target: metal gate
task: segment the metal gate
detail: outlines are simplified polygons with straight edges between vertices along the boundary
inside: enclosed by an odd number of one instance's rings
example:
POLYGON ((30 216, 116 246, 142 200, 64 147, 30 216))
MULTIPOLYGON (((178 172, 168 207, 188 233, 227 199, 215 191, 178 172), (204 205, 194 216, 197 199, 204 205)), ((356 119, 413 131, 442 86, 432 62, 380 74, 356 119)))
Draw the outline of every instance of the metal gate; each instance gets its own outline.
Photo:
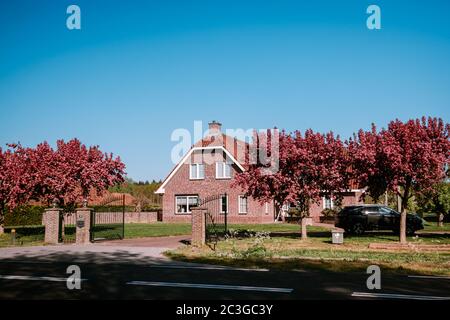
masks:
POLYGON ((205 216, 206 243, 217 243, 218 239, 226 234, 227 230, 228 200, 228 194, 220 194, 218 195, 213 195, 200 200, 198 204, 199 207, 206 209, 205 216))
POLYGON ((90 231, 91 242, 107 240, 124 239, 125 219, 125 195, 123 194, 118 196, 112 196, 104 200, 98 205, 96 205, 91 217, 91 233, 90 231))
POLYGON ((66 243, 66 244, 75 243, 76 241, 76 214, 72 212, 61 212, 59 218, 59 242, 66 243))

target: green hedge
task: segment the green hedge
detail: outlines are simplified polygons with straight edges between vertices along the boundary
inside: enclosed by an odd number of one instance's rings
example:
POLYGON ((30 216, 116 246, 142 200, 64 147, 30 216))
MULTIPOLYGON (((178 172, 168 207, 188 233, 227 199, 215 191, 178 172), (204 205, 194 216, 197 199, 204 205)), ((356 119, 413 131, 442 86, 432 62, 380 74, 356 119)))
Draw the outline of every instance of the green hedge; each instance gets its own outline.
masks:
POLYGON ((35 226, 13 226, 5 227, 4 229, 5 233, 11 233, 12 228, 13 229, 15 230, 17 235, 20 236, 40 235, 44 235, 45 233, 45 226, 37 225, 35 226))
MULTIPOLYGON (((92 206, 93 209, 97 212, 122 212, 123 208, 122 206, 116 206, 113 205, 109 206, 92 206)), ((133 206, 125 206, 125 212, 133 212, 135 211, 135 207, 133 206)))
POLYGON ((162 210, 162 207, 159 205, 146 205, 142 207, 142 212, 153 212, 157 211, 162 210))
POLYGON ((12 211, 8 211, 5 213, 4 226, 19 226, 38 225, 42 225, 42 216, 45 210, 45 207, 41 206, 24 205, 16 208, 12 211))

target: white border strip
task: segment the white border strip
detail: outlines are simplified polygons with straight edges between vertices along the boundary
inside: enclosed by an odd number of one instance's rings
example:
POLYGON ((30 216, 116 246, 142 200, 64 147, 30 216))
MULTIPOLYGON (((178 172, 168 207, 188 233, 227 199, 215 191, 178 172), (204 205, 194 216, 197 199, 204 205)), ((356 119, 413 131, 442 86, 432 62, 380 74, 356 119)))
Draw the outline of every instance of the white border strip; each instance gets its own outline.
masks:
POLYGON ((150 268, 173 269, 183 269, 204 270, 210 270, 231 271, 235 271, 256 272, 267 272, 271 270, 267 269, 259 269, 241 268, 237 268, 221 266, 198 266, 168 265, 151 265, 150 268))
MULTIPOLYGON (((0 275, 0 280, 4 279, 5 280, 15 280, 34 281, 40 281, 59 282, 66 282, 68 278, 48 277, 33 276, 17 275, 0 275)), ((88 279, 79 279, 82 281, 86 281, 88 279)))
POLYGON ((450 300, 450 297, 427 296, 415 295, 394 294, 380 293, 373 293, 357 292, 353 292, 352 297, 374 298, 395 299, 416 300, 450 300))
POLYGON ((441 279, 450 280, 450 277, 448 276, 418 276, 408 275, 408 278, 412 278, 427 279, 441 279))
POLYGON ((190 288, 203 289, 214 289, 229 290, 248 291, 271 292, 286 293, 290 293, 294 290, 291 288, 282 288, 260 287, 247 286, 229 285, 203 284, 187 283, 158 282, 134 281, 132 281, 127 283, 127 285, 149 286, 162 287, 190 288))

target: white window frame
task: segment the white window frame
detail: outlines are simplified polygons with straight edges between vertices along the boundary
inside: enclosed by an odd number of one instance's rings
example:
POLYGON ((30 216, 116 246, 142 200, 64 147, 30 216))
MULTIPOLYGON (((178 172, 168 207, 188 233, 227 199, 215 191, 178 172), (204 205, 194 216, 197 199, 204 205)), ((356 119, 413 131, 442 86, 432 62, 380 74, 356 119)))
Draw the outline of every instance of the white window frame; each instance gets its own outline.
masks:
POLYGON ((232 177, 232 164, 227 162, 216 162, 216 179, 231 179, 232 177), (230 174, 229 176, 225 176, 226 169, 225 171, 226 166, 230 166, 230 174), (219 176, 219 168, 220 164, 222 166, 222 170, 223 176, 219 176))
POLYGON ((241 214, 247 214, 248 212, 248 197, 247 197, 243 195, 239 195, 238 198, 238 213, 241 214), (245 212, 241 210, 241 199, 244 199, 242 198, 246 198, 246 210, 245 212))
POLYGON ((196 198, 198 204, 198 201, 199 197, 195 195, 176 195, 175 198, 175 214, 178 215, 185 215, 190 214, 193 212, 190 210, 189 199, 192 198, 196 198), (179 198, 186 198, 187 204, 186 202, 187 210, 186 212, 178 212, 177 205, 178 207, 177 200, 179 198))
POLYGON ((323 201, 323 207, 324 211, 326 209, 333 209, 334 207, 334 202, 332 198, 331 197, 323 196, 322 203, 323 201), (330 208, 326 208, 326 202, 328 198, 330 200, 331 206, 330 208))
POLYGON ((200 163, 191 163, 189 167, 189 174, 190 180, 204 180, 205 178, 205 169, 204 164, 200 163), (196 170, 196 176, 198 177, 193 177, 192 174, 192 167, 195 166, 196 170), (200 170, 200 166, 203 166, 203 177, 199 177, 200 170))
POLYGON ((265 204, 265 213, 266 215, 269 214, 269 204, 267 201, 265 204))
POLYGON ((230 212, 229 211, 229 198, 228 194, 222 194, 221 197, 220 208, 220 212, 221 214, 225 214, 225 211, 222 210, 223 206, 221 205, 223 205, 222 200, 223 202, 223 197, 226 197, 226 205, 227 211, 226 213, 230 212))

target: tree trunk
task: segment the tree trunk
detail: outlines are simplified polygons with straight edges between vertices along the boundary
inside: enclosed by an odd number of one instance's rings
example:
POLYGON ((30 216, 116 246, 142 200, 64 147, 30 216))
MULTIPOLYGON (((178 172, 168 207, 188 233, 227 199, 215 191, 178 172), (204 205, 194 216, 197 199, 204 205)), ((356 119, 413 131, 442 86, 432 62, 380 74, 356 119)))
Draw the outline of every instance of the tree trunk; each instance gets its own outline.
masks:
POLYGON ((3 234, 4 234, 4 205, 0 205, 0 235, 3 234))
POLYGON ((3 234, 4 234, 4 215, 2 211, 0 214, 0 235, 3 234))
POLYGON ((406 232, 407 209, 409 196, 410 182, 408 179, 404 188, 403 196, 399 196, 401 197, 401 207, 400 228, 400 242, 401 244, 405 244, 407 243, 406 232))
POLYGON ((406 232, 406 220, 407 212, 406 214, 406 209, 402 204, 402 208, 400 222, 400 243, 405 244, 407 243, 406 232))
POLYGON ((438 225, 439 227, 443 227, 444 225, 444 214, 440 213, 438 215, 438 225))
POLYGON ((307 238, 307 221, 304 217, 301 221, 301 234, 302 240, 306 240, 307 238))

